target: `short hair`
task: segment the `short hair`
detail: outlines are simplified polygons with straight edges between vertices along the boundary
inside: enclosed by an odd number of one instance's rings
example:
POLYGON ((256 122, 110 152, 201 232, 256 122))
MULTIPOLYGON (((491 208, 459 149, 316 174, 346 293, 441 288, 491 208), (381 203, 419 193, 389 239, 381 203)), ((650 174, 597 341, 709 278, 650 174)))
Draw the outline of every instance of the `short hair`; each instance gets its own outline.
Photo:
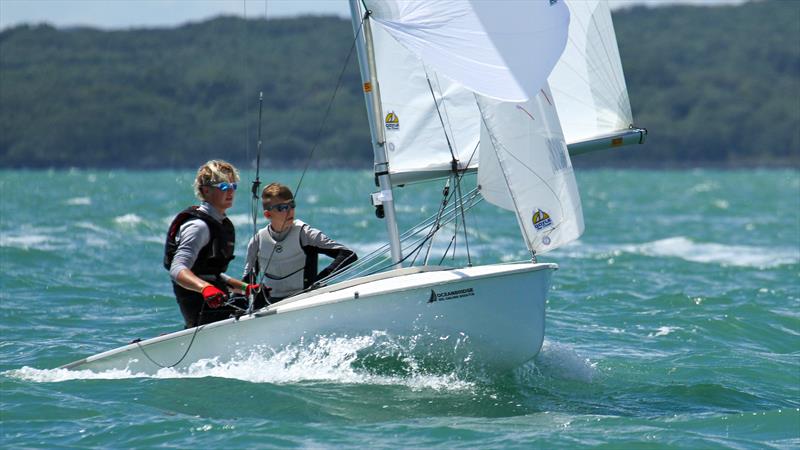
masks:
POLYGON ((262 207, 266 210, 271 204, 273 199, 290 200, 294 198, 291 189, 281 183, 273 182, 266 186, 262 191, 261 197, 262 201, 262 207))
POLYGON ((208 186, 223 182, 239 182, 239 171, 231 164, 222 160, 210 160, 199 168, 194 183, 194 192, 197 198, 201 200, 205 200, 201 190, 201 186, 208 186))

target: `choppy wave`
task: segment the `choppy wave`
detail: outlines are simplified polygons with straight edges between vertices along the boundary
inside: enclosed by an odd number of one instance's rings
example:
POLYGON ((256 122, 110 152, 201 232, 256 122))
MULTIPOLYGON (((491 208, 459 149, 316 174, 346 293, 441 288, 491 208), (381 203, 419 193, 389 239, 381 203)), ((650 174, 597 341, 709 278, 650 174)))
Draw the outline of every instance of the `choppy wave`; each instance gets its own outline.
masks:
POLYGON ((579 241, 569 244, 557 252, 561 255, 573 258, 615 258, 625 253, 656 257, 679 258, 689 262, 764 269, 800 263, 800 248, 747 246, 743 245, 731 245, 708 242, 696 242, 684 236, 676 236, 640 244, 602 245, 584 245, 579 241))
POLYGON ((800 249, 771 248, 737 245, 727 245, 715 243, 701 243, 695 242, 685 237, 672 237, 638 245, 627 245, 622 247, 623 251, 651 256, 666 257, 675 257, 694 262, 758 268, 766 268, 789 264, 796 264, 800 259, 800 249))
POLYGON ((142 222, 144 220, 139 216, 132 213, 123 215, 114 218, 114 222, 121 225, 136 225, 142 222))
POLYGON ((89 197, 74 197, 76 198, 72 198, 65 201, 65 204, 70 205, 91 205, 91 198, 89 197))

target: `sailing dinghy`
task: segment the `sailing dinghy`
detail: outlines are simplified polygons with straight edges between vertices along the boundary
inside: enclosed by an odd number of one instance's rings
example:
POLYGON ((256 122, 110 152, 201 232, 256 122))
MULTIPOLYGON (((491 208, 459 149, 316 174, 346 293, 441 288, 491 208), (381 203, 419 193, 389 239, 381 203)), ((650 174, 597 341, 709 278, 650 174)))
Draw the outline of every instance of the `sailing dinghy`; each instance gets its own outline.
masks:
POLYGON ((569 155, 643 141, 645 130, 634 129, 609 8, 604 1, 471 1, 433 2, 350 0, 352 17, 375 158, 375 178, 380 190, 371 196, 378 216, 385 218, 389 243, 314 289, 242 316, 133 343, 65 365, 72 370, 127 370, 133 373, 154 373, 165 366, 182 370, 209 361, 224 362, 257 351, 274 351, 324 336, 358 336, 380 331, 393 336, 419 336, 426 357, 458 364, 468 360, 487 367, 511 369, 533 358, 542 347, 545 325, 545 303, 556 264, 536 262, 536 256, 578 239, 584 228, 581 204, 569 155), (482 199, 514 213, 531 261, 455 268, 428 265, 431 240, 449 223, 456 222, 482 199), (401 185, 438 179, 447 184, 441 208, 435 215, 401 235, 397 228, 393 191, 401 185), (477 172, 477 188, 463 194, 461 187, 464 174, 477 172))

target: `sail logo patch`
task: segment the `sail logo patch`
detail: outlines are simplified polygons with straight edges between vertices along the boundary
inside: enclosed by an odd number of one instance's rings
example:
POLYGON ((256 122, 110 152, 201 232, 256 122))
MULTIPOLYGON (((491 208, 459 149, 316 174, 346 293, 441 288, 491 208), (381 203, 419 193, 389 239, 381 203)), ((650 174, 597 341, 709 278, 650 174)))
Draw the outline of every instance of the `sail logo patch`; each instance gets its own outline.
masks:
POLYGON ((541 230, 547 227, 552 226, 552 220, 548 214, 540 209, 537 209, 533 214, 532 221, 533 225, 536 230, 541 230))
POLYGON ((390 111, 386 116, 385 121, 385 125, 386 129, 391 130, 399 130, 399 120, 398 116, 393 112, 395 111, 390 111))
POLYGON ((448 300, 473 296, 475 295, 473 288, 466 288, 462 289, 437 293, 432 289, 427 303, 435 303, 433 302, 448 300))
POLYGON ((549 0, 549 2, 550 6, 551 6, 555 5, 558 1, 559 0, 549 0))

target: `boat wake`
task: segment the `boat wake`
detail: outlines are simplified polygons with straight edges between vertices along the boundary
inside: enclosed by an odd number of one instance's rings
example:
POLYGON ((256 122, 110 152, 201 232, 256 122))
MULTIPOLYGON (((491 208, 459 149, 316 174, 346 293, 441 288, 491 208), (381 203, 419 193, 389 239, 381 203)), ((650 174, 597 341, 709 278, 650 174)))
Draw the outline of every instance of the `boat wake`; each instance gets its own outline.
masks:
POLYGON ((165 379, 214 377, 235 379, 255 383, 290 384, 306 382, 324 382, 378 385, 404 385, 415 390, 430 389, 440 391, 460 391, 472 389, 475 385, 468 375, 469 355, 465 359, 465 366, 460 368, 431 366, 416 356, 420 352, 414 350, 418 336, 398 338, 377 331, 368 336, 351 337, 323 336, 311 342, 289 346, 277 352, 264 348, 255 348, 245 352, 239 352, 232 360, 222 362, 215 358, 201 360, 186 368, 178 369, 164 368, 153 374, 139 373, 128 370, 109 370, 97 372, 84 370, 22 368, 5 372, 5 376, 28 381, 45 383, 78 380, 109 380, 139 378, 165 379))
POLYGON ((591 383, 597 375, 597 363, 581 355, 568 345, 545 340, 539 354, 529 363, 517 370, 517 379, 529 379, 533 377, 544 377, 552 379, 575 381, 586 383, 591 383))
MULTIPOLYGON (((457 367, 432 366, 418 357, 419 352, 412 351, 418 336, 401 338, 391 337, 382 332, 373 332, 370 336, 348 337, 321 337, 311 342, 290 346, 278 352, 263 348, 240 353, 233 360, 222 362, 216 359, 201 360, 184 369, 163 368, 154 374, 139 373, 126 369, 95 372, 90 370, 44 369, 25 367, 3 373, 7 377, 38 383, 52 383, 79 380, 116 380, 141 378, 162 379, 187 379, 212 377, 234 379, 253 383, 294 384, 309 382, 340 383, 358 385, 404 386, 416 391, 427 390, 446 392, 471 392, 481 385, 491 382, 493 376, 482 369, 471 365, 468 356, 463 366, 457 367)), ((530 385, 543 378, 589 383, 595 378, 596 364, 579 355, 568 345, 545 341, 541 352, 534 360, 515 370, 513 374, 518 383, 530 385)))

